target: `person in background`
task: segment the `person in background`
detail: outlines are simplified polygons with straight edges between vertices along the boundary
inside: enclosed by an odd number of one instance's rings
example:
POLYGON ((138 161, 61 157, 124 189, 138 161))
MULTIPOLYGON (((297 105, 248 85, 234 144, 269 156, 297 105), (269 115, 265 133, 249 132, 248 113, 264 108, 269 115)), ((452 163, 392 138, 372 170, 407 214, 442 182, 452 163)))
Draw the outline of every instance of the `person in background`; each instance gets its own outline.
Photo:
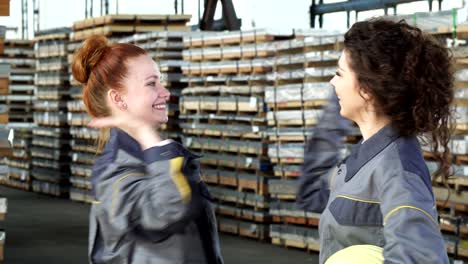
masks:
POLYGON ((344 36, 344 50, 339 60, 336 74, 330 82, 334 86, 336 95, 331 101, 306 146, 302 175, 299 180, 297 202, 303 209, 322 213, 319 226, 320 242, 320 263, 444 263, 449 263, 445 244, 438 225, 438 215, 429 172, 417 137, 429 138, 440 166, 434 177, 445 182, 450 174, 451 159, 448 146, 451 134, 452 114, 451 106, 454 96, 453 84, 454 80, 450 51, 428 35, 403 21, 393 22, 378 17, 367 21, 355 23, 344 36), (349 123, 346 118, 356 123, 362 135, 362 140, 354 146, 349 156, 340 162, 338 153, 349 130, 349 123), (349 262, 333 262, 344 257, 349 262))
POLYGON ((157 128, 168 121, 166 103, 170 96, 169 91, 160 83, 161 75, 157 65, 143 49, 131 44, 109 44, 104 36, 94 36, 87 39, 74 55, 72 70, 74 78, 83 85, 83 102, 92 120, 89 125, 101 129, 99 146, 104 149, 95 162, 92 173, 92 186, 96 201, 92 205, 90 214, 89 251, 89 263, 158 263, 198 263, 219 264, 223 263, 220 249, 215 217, 209 201, 210 197, 207 188, 201 180, 198 157, 190 152, 177 142, 170 140, 162 140, 157 128))

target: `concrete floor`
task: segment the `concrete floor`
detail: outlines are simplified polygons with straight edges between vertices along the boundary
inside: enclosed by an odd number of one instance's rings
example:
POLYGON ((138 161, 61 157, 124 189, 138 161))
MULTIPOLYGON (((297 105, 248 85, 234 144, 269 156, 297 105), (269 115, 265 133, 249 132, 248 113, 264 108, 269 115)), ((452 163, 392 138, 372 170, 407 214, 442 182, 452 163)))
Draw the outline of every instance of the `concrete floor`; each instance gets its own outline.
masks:
MULTIPOLYGON (((54 264, 58 263, 77 264, 87 263, 87 251, 88 219, 89 205, 75 202, 65 199, 60 199, 34 193, 22 191, 6 187, 0 185, 0 197, 8 197, 8 211, 5 222, 0 224, 6 230, 5 263, 19 264, 40 263, 54 264)), ((258 241, 222 234, 221 239, 221 247, 226 264, 249 263, 249 264, 318 263, 318 254, 309 254, 303 251, 292 249, 287 249, 258 241)))

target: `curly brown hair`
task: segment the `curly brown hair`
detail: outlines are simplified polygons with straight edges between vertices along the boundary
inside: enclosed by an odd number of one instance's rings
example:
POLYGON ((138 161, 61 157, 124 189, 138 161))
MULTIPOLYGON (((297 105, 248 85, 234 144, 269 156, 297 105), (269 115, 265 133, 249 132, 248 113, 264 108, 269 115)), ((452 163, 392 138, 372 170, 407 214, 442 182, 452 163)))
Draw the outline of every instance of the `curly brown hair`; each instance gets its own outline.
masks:
POLYGON ((344 49, 350 59, 350 67, 355 73, 361 88, 373 96, 378 111, 388 116, 394 126, 402 136, 419 136, 426 142, 430 139, 435 158, 439 162, 439 166, 433 177, 433 182, 441 176, 443 183, 447 186, 447 180, 451 173, 451 154, 448 146, 453 128, 452 103, 454 99, 454 71, 451 52, 431 36, 424 33, 418 28, 408 25, 404 20, 397 22, 386 20, 382 18, 375 18, 370 20, 355 23, 345 35, 344 49))

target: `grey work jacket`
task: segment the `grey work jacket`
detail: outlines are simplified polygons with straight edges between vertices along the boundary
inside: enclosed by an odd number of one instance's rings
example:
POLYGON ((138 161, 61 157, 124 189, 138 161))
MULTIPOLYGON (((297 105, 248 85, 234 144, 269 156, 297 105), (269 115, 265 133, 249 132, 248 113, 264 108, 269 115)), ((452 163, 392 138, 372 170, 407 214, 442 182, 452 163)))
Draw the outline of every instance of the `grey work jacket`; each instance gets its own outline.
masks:
POLYGON ((320 246, 320 263, 324 263, 334 253, 349 246, 366 244, 383 247, 384 263, 449 263, 443 238, 439 230, 437 212, 429 172, 425 163, 417 137, 401 137, 392 126, 388 125, 364 142, 356 144, 347 158, 339 164, 338 153, 350 124, 339 115, 339 108, 336 95, 325 110, 324 115, 315 130, 305 149, 305 158, 297 196, 297 203, 306 210, 322 213, 319 224, 320 246))
POLYGON ((209 201, 210 197, 206 187, 200 178, 198 157, 187 150, 181 145, 175 142, 141 151, 139 144, 126 133, 118 129, 112 129, 110 140, 101 156, 97 159, 93 168, 92 180, 96 201, 92 206, 90 214, 89 257, 90 263, 123 264, 137 263, 176 264, 188 263, 205 264, 223 264, 220 250, 215 217, 209 201))

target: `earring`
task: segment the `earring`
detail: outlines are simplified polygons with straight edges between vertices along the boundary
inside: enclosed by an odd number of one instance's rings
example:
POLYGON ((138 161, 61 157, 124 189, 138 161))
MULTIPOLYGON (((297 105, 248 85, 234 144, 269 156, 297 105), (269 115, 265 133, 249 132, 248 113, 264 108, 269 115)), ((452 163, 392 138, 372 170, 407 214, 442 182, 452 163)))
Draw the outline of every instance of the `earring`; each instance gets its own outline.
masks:
POLYGON ((122 107, 125 111, 127 108, 127 104, 126 103, 122 103, 122 107))

